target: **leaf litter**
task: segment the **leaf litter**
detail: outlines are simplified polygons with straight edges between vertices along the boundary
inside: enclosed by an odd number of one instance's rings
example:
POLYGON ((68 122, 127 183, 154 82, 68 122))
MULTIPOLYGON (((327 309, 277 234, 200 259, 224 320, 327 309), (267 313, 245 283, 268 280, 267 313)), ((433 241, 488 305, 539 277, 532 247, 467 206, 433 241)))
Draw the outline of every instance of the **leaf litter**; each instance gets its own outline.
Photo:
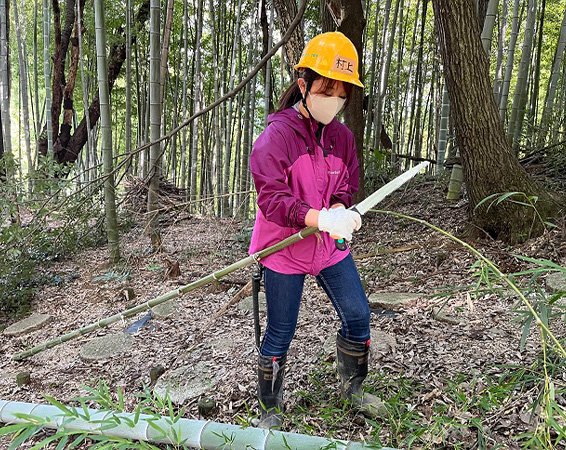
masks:
MULTIPOLYGON (((105 380, 113 391, 122 386, 126 394, 126 409, 134 410, 137 393, 153 382, 149 373, 160 365, 166 372, 205 361, 222 377, 207 393, 218 405, 211 420, 234 423, 256 410, 256 359, 252 313, 226 304, 249 282, 253 268, 241 269, 218 282, 181 297, 173 316, 154 318, 133 334, 136 342, 130 353, 99 362, 83 362, 79 357, 79 348, 94 337, 124 330, 145 314, 140 315, 50 349, 19 363, 11 360, 13 354, 191 282, 246 256, 247 245, 244 236, 250 222, 193 215, 182 221, 172 221, 161 231, 165 248, 161 254, 148 254, 149 239, 143 234, 143 223, 120 238, 124 261, 119 268, 107 267, 107 248, 88 249, 73 258, 54 264, 47 269, 51 274, 66 275, 62 284, 43 287, 36 293, 32 311, 53 316, 50 325, 24 336, 4 337, 0 344, 0 398, 30 402, 44 402, 45 393, 65 403, 86 393, 84 386, 95 387, 99 380, 105 380), (19 386, 15 382, 15 373, 29 371, 32 384, 19 386), (180 276, 165 276, 172 261, 179 264, 180 276), (224 306, 224 313, 214 316, 224 306)), ((412 448, 436 447, 460 441, 461 448, 474 448, 477 434, 469 425, 475 410, 454 392, 473 398, 489 389, 490 380, 504 379, 512 367, 529 367, 540 354, 540 339, 533 327, 522 350, 519 345, 522 332, 517 298, 504 287, 473 290, 478 281, 472 269, 474 258, 463 248, 419 224, 369 212, 351 247, 368 295, 375 292, 413 292, 420 296, 393 314, 372 314, 371 327, 391 341, 372 357, 368 385, 386 401, 403 389, 389 384, 408 379, 413 390, 403 398, 404 407, 432 426, 438 406, 444 408, 447 416, 466 425, 423 432, 412 448)), ((340 407, 338 383, 332 369, 333 356, 325 348, 328 337, 334 335, 340 324, 333 307, 312 277, 307 277, 296 334, 289 351, 285 390, 286 417, 284 425, 288 431, 311 432, 343 439, 380 439, 383 444, 392 446, 408 437, 407 430, 394 430, 390 422, 371 423, 350 411, 338 411, 346 417, 339 421, 320 418, 329 404, 340 407), (322 389, 331 398, 315 397, 322 389), (302 414, 304 404, 311 408, 311 414, 302 414), (315 400, 306 398, 314 392, 315 400)), ((379 207, 415 215, 460 236, 467 225, 465 200, 447 206, 441 186, 433 181, 412 182, 405 192, 395 194, 379 207)), ((512 393, 496 407, 486 409, 482 426, 488 446, 518 447, 512 437, 534 426, 529 409, 538 392, 535 385, 512 393)), ((519 254, 548 259, 566 267, 566 246, 563 229, 555 229, 520 246, 510 247, 500 242, 487 240, 469 241, 507 273, 520 271, 529 265, 513 256, 519 254)), ((565 339, 564 317, 553 319, 551 327, 558 339, 565 339)), ((183 404, 188 418, 199 418, 196 397, 183 404)), ((557 376, 555 380, 564 390, 565 377, 557 376)), ((265 314, 261 312, 262 329, 265 325, 265 314)))

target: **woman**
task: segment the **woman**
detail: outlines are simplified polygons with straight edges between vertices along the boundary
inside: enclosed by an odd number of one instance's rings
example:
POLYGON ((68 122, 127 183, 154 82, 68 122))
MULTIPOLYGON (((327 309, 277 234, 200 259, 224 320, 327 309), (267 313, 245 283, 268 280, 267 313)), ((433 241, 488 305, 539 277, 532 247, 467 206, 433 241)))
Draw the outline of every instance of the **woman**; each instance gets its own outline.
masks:
POLYGON ((362 393, 361 384, 367 374, 370 336, 368 303, 354 261, 348 249, 340 251, 334 239, 351 239, 352 233, 361 227, 361 218, 358 213, 347 209, 352 203, 352 196, 358 189, 358 166, 354 137, 348 128, 335 119, 347 102, 354 85, 363 87, 358 75, 358 55, 351 41, 339 31, 317 35, 307 45, 297 66, 298 80, 283 94, 278 111, 269 116, 268 126, 255 142, 250 161, 250 166, 257 192, 258 211, 249 250, 251 254, 282 240, 307 226, 315 226, 321 231, 262 260, 267 304, 267 327, 259 350, 258 375, 258 394, 262 415, 258 426, 263 428, 280 427, 286 355, 296 327, 305 274, 314 275, 328 295, 343 324, 337 335, 337 364, 343 396, 351 400, 368 414, 375 413, 379 401, 376 397, 362 393))

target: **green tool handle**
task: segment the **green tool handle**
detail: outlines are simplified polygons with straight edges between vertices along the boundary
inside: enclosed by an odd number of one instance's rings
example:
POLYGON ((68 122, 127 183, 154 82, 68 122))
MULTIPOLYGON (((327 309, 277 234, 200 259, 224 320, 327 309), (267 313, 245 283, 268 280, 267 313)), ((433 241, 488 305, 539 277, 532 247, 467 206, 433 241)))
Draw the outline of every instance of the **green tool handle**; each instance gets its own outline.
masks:
MULTIPOLYGON (((339 239, 335 239, 335 245, 337 249, 341 251, 345 251, 348 247, 347 242, 345 239, 341 238, 339 239)), ((363 215, 357 210, 355 205, 347 209, 357 212, 361 216, 363 215)))
POLYGON ((335 245, 337 249, 343 251, 347 249, 348 247, 348 246, 345 239, 341 238, 342 239, 336 239, 335 241, 335 245))

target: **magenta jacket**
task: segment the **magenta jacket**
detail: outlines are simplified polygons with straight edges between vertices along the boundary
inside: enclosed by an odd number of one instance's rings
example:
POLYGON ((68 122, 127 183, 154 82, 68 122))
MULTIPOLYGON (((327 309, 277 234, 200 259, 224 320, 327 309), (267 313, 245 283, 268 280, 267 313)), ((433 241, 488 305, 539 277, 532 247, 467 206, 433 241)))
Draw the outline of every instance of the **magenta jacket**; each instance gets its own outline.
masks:
MULTIPOLYGON (((358 189, 358 164, 353 133, 344 125, 335 119, 323 128, 319 146, 315 137, 317 122, 305 117, 292 107, 269 116, 267 127, 254 143, 250 159, 250 167, 256 187, 258 210, 252 235, 249 253, 253 254, 290 236, 305 227, 305 216, 310 208, 319 209, 340 203, 350 207, 353 195, 358 189)), ((349 251, 336 250, 334 240, 326 233, 322 232, 310 236, 261 260, 262 264, 272 270, 286 274, 308 274, 317 275, 325 268, 335 264, 347 256, 349 251)))

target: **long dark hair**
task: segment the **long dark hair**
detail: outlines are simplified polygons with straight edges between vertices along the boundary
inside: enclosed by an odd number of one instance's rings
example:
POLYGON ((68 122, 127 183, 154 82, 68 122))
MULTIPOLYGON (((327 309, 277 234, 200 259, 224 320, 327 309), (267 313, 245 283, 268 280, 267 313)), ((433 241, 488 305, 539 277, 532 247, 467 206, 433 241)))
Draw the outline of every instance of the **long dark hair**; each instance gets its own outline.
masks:
MULTIPOLYGON (((302 99, 302 95, 299 87, 297 83, 297 78, 303 78, 306 83, 306 92, 308 93, 314 81, 320 78, 323 78, 323 83, 319 92, 326 92, 332 90, 332 89, 337 81, 329 78, 324 77, 313 70, 308 68, 304 69, 301 69, 293 83, 287 88, 280 98, 277 113, 294 105, 302 99)), ((346 105, 348 104, 353 86, 349 83, 344 82, 344 86, 347 96, 346 105)))

